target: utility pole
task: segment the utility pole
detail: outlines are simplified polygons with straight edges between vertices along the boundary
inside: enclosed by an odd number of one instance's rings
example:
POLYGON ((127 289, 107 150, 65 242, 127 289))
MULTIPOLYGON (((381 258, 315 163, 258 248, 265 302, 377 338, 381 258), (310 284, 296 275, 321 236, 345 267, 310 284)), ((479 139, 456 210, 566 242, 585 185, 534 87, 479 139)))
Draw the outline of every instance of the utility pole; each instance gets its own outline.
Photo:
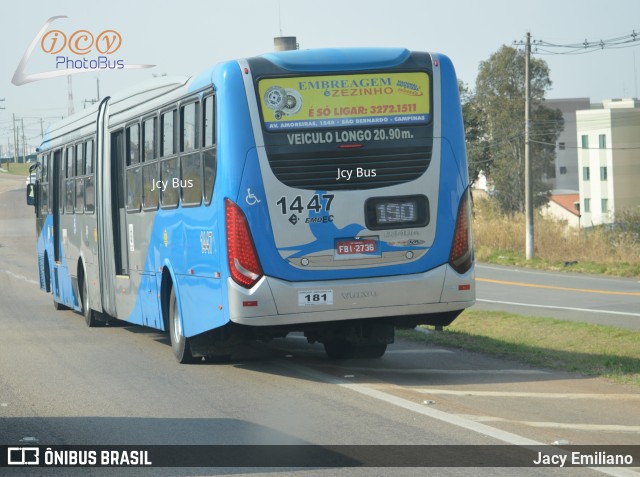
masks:
POLYGON ((525 55, 525 152, 525 204, 526 226, 526 259, 529 260, 533 259, 535 254, 534 239, 533 186, 532 181, 532 166, 530 140, 531 106, 530 98, 531 68, 531 52, 530 31, 526 33, 525 55))
POLYGON ((71 75, 67 75, 68 97, 68 115, 70 116, 74 114, 75 113, 73 96, 72 81, 71 75))
MULTIPOLYGON (((14 142, 14 149, 13 162, 15 162, 18 155, 18 136, 17 132, 16 123, 15 113, 13 113, 13 122, 14 142)), ((9 163, 7 160, 7 168, 9 168, 9 163)))
MULTIPOLYGON (((7 109, 4 106, 0 105, 0 110, 2 110, 7 109)), ((0 102, 4 102, 5 100, 5 98, 0 98, 0 102)), ((2 165, 2 161, 0 157, 0 168, 2 165)), ((9 149, 8 148, 7 151, 7 155, 9 151, 9 149)), ((8 156, 7 158, 7 164, 8 162, 8 156)))
POLYGON ((24 121, 22 117, 21 121, 22 135, 22 164, 26 163, 26 155, 25 151, 26 147, 26 142, 24 126, 24 121))

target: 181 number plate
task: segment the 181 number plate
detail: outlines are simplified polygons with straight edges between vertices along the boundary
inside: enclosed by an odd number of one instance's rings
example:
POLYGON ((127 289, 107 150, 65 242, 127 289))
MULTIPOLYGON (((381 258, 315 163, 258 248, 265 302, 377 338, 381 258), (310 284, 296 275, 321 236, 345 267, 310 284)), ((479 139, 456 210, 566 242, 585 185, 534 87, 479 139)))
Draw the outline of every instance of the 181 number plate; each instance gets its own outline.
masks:
POLYGON ((333 305, 333 290, 306 290, 302 291, 298 291, 298 306, 303 306, 333 305))

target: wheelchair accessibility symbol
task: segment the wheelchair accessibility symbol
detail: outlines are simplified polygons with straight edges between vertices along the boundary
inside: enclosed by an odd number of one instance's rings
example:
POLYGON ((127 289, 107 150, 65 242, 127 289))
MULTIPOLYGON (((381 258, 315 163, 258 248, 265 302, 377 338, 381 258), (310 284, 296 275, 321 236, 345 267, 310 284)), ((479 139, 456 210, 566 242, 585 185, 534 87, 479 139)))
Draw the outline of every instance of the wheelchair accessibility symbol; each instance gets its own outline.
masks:
POLYGON ((250 206, 252 206, 256 204, 261 202, 251 191, 249 187, 247 190, 247 195, 245 199, 246 203, 250 206))

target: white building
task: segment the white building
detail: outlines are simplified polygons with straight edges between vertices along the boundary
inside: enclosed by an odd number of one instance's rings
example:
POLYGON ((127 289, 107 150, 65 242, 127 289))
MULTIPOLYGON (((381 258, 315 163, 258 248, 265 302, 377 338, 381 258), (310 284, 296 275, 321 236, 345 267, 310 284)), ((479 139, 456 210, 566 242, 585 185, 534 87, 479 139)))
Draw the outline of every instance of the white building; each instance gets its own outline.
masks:
POLYGON ((578 161, 578 150, 576 122, 576 111, 581 110, 587 110, 591 107, 589 98, 571 98, 567 99, 549 99, 545 100, 545 106, 551 109, 559 109, 563 115, 564 123, 564 129, 559 136, 556 145, 556 155, 554 171, 550 171, 547 175, 546 180, 552 190, 565 190, 578 191, 579 186, 578 161))
POLYGON ((603 108, 576 111, 576 120, 578 156, 581 226, 586 227, 614 222, 615 212, 640 206, 640 101, 632 99, 603 100, 603 108))
POLYGON ((576 228, 580 227, 580 222, 581 216, 577 207, 579 206, 579 194, 568 191, 560 191, 551 195, 548 202, 541 210, 543 216, 562 221, 566 223, 569 227, 576 228))

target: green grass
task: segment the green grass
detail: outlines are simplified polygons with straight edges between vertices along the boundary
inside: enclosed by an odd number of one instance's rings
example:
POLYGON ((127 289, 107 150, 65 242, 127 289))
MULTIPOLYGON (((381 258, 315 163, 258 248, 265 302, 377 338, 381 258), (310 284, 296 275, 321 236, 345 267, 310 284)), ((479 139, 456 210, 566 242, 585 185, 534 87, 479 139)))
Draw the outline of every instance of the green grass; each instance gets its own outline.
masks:
POLYGON ((3 163, 2 167, 10 174, 18 175, 27 176, 29 172, 29 167, 33 164, 27 163, 3 163))
POLYGON ((608 378, 616 382, 640 386, 640 332, 612 327, 557 320, 550 318, 528 317, 508 313, 467 310, 443 331, 426 334, 413 331, 399 332, 399 336, 434 344, 482 352, 537 366, 608 378))

